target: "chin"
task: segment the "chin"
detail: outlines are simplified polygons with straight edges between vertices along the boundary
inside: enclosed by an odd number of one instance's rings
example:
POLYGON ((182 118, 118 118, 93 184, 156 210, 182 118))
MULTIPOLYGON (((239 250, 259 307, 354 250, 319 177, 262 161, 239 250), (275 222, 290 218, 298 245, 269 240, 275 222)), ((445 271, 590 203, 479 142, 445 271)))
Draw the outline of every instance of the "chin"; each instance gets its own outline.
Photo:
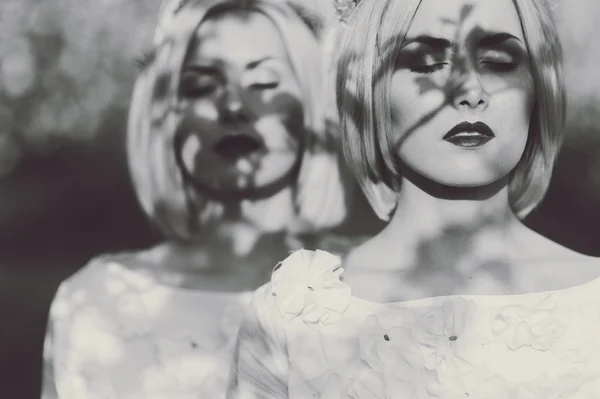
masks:
POLYGON ((268 154, 261 160, 259 168, 255 172, 253 176, 257 186, 269 186, 283 179, 289 179, 290 176, 294 176, 298 173, 295 173, 300 166, 301 162, 301 154, 294 154, 290 153, 286 154, 276 153, 268 154))
POLYGON ((298 177, 298 173, 301 162, 301 157, 290 157, 277 154, 273 157, 267 156, 259 162, 258 166, 249 173, 240 171, 230 164, 214 165, 210 168, 216 173, 206 173, 194 179, 194 185, 197 191, 219 201, 230 202, 238 202, 246 200, 264 200, 277 195, 281 191, 292 186, 298 177))
POLYGON ((444 178, 431 178, 431 180, 441 185, 449 187, 462 188, 472 188, 489 186, 499 182, 503 180, 504 175, 497 176, 499 175, 489 176, 491 175, 481 176, 473 175, 473 173, 468 174, 466 173, 462 175, 452 176, 444 176, 444 178))
POLYGON ((260 231, 264 233, 273 233, 286 230, 293 222, 295 218, 295 212, 294 197, 290 185, 269 197, 264 199, 251 201, 249 200, 241 202, 242 218, 250 222, 260 231))
POLYGON ((456 159, 449 163, 441 162, 432 169, 423 173, 428 178, 441 184, 458 187, 473 187, 490 185, 502 179, 510 174, 518 162, 518 158, 515 162, 509 162, 499 163, 492 160, 484 159, 474 159, 470 157, 463 159, 456 159))

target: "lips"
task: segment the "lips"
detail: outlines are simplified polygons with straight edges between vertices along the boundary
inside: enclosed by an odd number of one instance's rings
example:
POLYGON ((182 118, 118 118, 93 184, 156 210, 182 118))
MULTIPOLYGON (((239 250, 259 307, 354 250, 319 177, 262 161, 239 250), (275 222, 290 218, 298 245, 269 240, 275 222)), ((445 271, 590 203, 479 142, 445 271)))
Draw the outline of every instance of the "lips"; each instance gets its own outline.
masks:
POLYGON ((262 140, 254 135, 243 133, 242 134, 228 135, 222 138, 215 144, 213 148, 215 152, 224 157, 230 159, 238 159, 244 157, 261 150, 264 149, 264 144, 262 140))
POLYGON ((495 135, 489 126, 482 122, 468 123, 470 122, 463 122, 458 124, 444 135, 443 140, 460 147, 469 148, 479 147, 484 145, 495 137, 495 135))

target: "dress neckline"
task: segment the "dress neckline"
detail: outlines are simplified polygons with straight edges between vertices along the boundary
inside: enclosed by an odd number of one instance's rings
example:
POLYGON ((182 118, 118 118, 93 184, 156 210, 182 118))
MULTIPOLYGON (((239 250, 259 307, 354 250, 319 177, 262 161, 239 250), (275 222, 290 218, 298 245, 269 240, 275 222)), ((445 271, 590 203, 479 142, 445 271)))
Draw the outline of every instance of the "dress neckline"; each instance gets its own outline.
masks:
POLYGON ((253 291, 214 291, 190 288, 183 287, 170 284, 160 281, 154 277, 151 273, 140 270, 130 268, 119 262, 114 260, 106 259, 103 263, 102 267, 112 267, 118 270, 118 272, 129 276, 140 281, 146 280, 153 286, 162 290, 173 293, 179 296, 184 296, 197 298, 199 297, 215 299, 225 299, 234 300, 241 297, 247 296, 251 296, 253 291))
MULTIPOLYGON (((514 294, 458 294, 440 295, 422 298, 396 301, 383 302, 367 299, 351 294, 351 298, 355 302, 374 307, 424 307, 431 306, 440 302, 462 299, 473 301, 477 303, 491 306, 509 303, 517 303, 536 298, 542 299, 550 295, 564 295, 573 291, 584 290, 597 284, 600 285, 600 257, 597 262, 599 262, 598 276, 591 279, 583 283, 572 286, 551 290, 547 290, 514 294)), ((341 281, 351 289, 353 287, 341 281)), ((600 287, 597 288, 600 292, 600 287)))

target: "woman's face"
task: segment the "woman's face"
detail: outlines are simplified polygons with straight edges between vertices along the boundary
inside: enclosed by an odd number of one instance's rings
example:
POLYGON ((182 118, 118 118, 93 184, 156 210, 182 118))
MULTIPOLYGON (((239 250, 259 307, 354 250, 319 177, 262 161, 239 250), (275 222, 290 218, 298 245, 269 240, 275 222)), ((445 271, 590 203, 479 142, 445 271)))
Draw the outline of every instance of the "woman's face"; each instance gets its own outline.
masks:
POLYGON ((204 22, 199 26, 182 68, 180 93, 186 112, 178 133, 182 139, 182 160, 185 167, 199 186, 219 195, 236 198, 259 194, 261 190, 288 185, 294 177, 302 154, 304 120, 300 86, 290 63, 285 46, 275 25, 265 15, 255 12, 239 12, 229 12, 204 22))
POLYGON ((428 179, 443 185, 458 187, 474 187, 493 183, 506 176, 517 164, 525 148, 534 101, 534 89, 526 46, 518 14, 511 0, 422 0, 397 59, 391 82, 392 132, 395 145, 402 164, 428 179))

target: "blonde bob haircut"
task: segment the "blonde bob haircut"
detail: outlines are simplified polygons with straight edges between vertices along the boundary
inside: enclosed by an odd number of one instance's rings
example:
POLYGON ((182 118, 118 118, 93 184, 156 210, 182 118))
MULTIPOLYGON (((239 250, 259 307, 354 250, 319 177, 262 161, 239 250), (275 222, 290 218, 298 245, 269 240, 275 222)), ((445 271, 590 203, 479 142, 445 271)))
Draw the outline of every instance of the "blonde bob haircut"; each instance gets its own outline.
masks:
MULTIPOLYGON (((383 220, 389 220, 396 206, 396 195, 401 175, 395 159, 393 142, 387 133, 391 130, 392 120, 389 88, 396 58, 419 6, 422 0, 362 0, 344 25, 340 24, 337 33, 336 104, 340 118, 343 148, 349 165, 357 178, 376 214, 383 220)), ((541 202, 548 188, 552 172, 563 138, 566 101, 562 65, 562 49, 550 7, 545 0, 513 0, 521 22, 529 55, 535 90, 536 100, 531 118, 528 139, 525 150, 518 164, 511 173, 509 184, 509 201, 514 213, 522 219, 541 202)))
POLYGON ((201 237, 202 227, 219 222, 224 209, 222 204, 197 192, 186 183, 177 165, 174 147, 175 131, 182 117, 182 102, 179 97, 180 71, 195 31, 204 20, 227 12, 244 11, 256 11, 268 17, 278 29, 286 46, 291 63, 301 86, 305 129, 308 133, 298 178, 292 188, 295 204, 295 219, 287 229, 294 232, 310 232, 339 225, 346 216, 346 197, 339 158, 336 154, 335 142, 337 123, 332 123, 326 110, 321 57, 322 48, 310 20, 282 0, 182 0, 166 2, 161 8, 153 49, 147 56, 134 87, 128 118, 127 139, 127 150, 130 173, 139 203, 147 215, 165 236, 189 242, 201 237))

